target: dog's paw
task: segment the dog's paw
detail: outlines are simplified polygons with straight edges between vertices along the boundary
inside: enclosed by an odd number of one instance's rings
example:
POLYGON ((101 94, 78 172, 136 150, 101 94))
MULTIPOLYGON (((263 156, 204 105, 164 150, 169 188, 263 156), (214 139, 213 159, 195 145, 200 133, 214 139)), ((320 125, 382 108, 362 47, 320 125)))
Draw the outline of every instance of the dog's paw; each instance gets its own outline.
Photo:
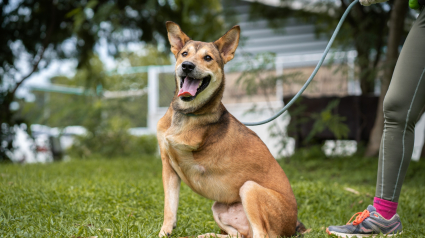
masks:
POLYGON ((165 231, 167 230, 162 228, 158 236, 161 238, 162 237, 171 237, 171 230, 167 231, 165 231))
POLYGON ((162 226, 158 236, 161 237, 171 237, 172 231, 175 227, 176 229, 176 222, 164 221, 163 225, 162 226))

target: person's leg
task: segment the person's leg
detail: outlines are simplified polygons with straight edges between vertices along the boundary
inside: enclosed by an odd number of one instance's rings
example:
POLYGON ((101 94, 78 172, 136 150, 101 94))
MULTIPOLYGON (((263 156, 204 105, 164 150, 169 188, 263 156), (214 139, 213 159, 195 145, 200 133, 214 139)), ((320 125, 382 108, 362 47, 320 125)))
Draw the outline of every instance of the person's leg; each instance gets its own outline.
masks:
POLYGON ((411 159, 414 143, 414 131, 415 125, 418 120, 425 105, 425 11, 423 10, 416 21, 407 38, 397 62, 389 88, 384 100, 384 129, 381 143, 377 181, 374 205, 378 212, 389 220, 396 213, 397 205, 403 181, 411 159))
POLYGON ((414 128, 416 123, 425 104, 425 11, 423 8, 420 14, 414 25, 409 33, 396 65, 390 86, 384 101, 384 119, 385 119, 383 136, 381 142, 380 155, 376 193, 374 201, 374 206, 369 206, 363 213, 359 214, 353 222, 342 226, 331 226, 327 228, 326 233, 344 237, 353 237, 359 234, 363 237, 370 236, 377 233, 390 234, 397 234, 401 233, 402 229, 400 218, 396 213, 398 198, 411 157, 414 143, 414 128))

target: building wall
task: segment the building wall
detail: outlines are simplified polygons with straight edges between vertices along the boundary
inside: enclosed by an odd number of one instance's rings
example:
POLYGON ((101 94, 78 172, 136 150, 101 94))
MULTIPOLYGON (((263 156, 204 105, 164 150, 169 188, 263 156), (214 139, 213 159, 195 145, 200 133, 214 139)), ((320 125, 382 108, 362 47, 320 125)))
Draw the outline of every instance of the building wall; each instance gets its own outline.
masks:
MULTIPOLYGON (((281 90, 285 96, 295 95, 299 91, 314 69, 314 67, 311 66, 307 67, 285 68, 282 75, 292 75, 297 74, 296 76, 288 78, 282 82, 282 87, 278 88, 274 87, 266 92, 258 88, 258 93, 249 96, 239 83, 238 85, 237 81, 242 73, 238 72, 226 73, 226 88, 223 97, 223 103, 227 104, 257 102, 278 101, 283 99, 278 97, 277 90, 281 90)), ((348 85, 347 66, 342 65, 334 65, 329 67, 324 66, 320 69, 310 85, 304 93, 304 95, 313 97, 326 96, 344 96, 348 95, 348 85)), ((264 78, 270 75, 275 77, 276 71, 274 70, 269 70, 260 76, 264 78)))

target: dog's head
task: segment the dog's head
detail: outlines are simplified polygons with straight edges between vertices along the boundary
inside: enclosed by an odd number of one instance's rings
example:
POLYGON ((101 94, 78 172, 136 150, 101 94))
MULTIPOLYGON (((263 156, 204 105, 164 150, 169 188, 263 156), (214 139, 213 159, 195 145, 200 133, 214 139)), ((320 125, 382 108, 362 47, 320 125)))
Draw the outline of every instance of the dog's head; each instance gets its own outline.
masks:
POLYGON ((219 39, 214 42, 203 42, 191 40, 181 29, 175 22, 166 22, 169 41, 171 45, 171 50, 176 58, 175 72, 176 76, 176 96, 172 104, 174 109, 187 113, 191 113, 196 111, 201 108, 216 97, 221 97, 220 93, 224 88, 224 73, 223 66, 233 58, 239 42, 240 30, 240 26, 235 26, 219 39))

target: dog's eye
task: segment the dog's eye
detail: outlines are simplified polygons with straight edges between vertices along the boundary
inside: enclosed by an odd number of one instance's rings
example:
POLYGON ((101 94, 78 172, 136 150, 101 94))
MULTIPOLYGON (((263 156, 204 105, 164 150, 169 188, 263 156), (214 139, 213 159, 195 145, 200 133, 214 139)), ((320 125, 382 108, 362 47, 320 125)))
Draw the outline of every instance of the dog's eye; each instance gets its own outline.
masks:
POLYGON ((212 57, 208 55, 207 54, 204 58, 204 60, 209 61, 213 60, 212 59, 212 57))
POLYGON ((182 53, 182 56, 185 57, 189 54, 185 51, 185 52, 182 53))

